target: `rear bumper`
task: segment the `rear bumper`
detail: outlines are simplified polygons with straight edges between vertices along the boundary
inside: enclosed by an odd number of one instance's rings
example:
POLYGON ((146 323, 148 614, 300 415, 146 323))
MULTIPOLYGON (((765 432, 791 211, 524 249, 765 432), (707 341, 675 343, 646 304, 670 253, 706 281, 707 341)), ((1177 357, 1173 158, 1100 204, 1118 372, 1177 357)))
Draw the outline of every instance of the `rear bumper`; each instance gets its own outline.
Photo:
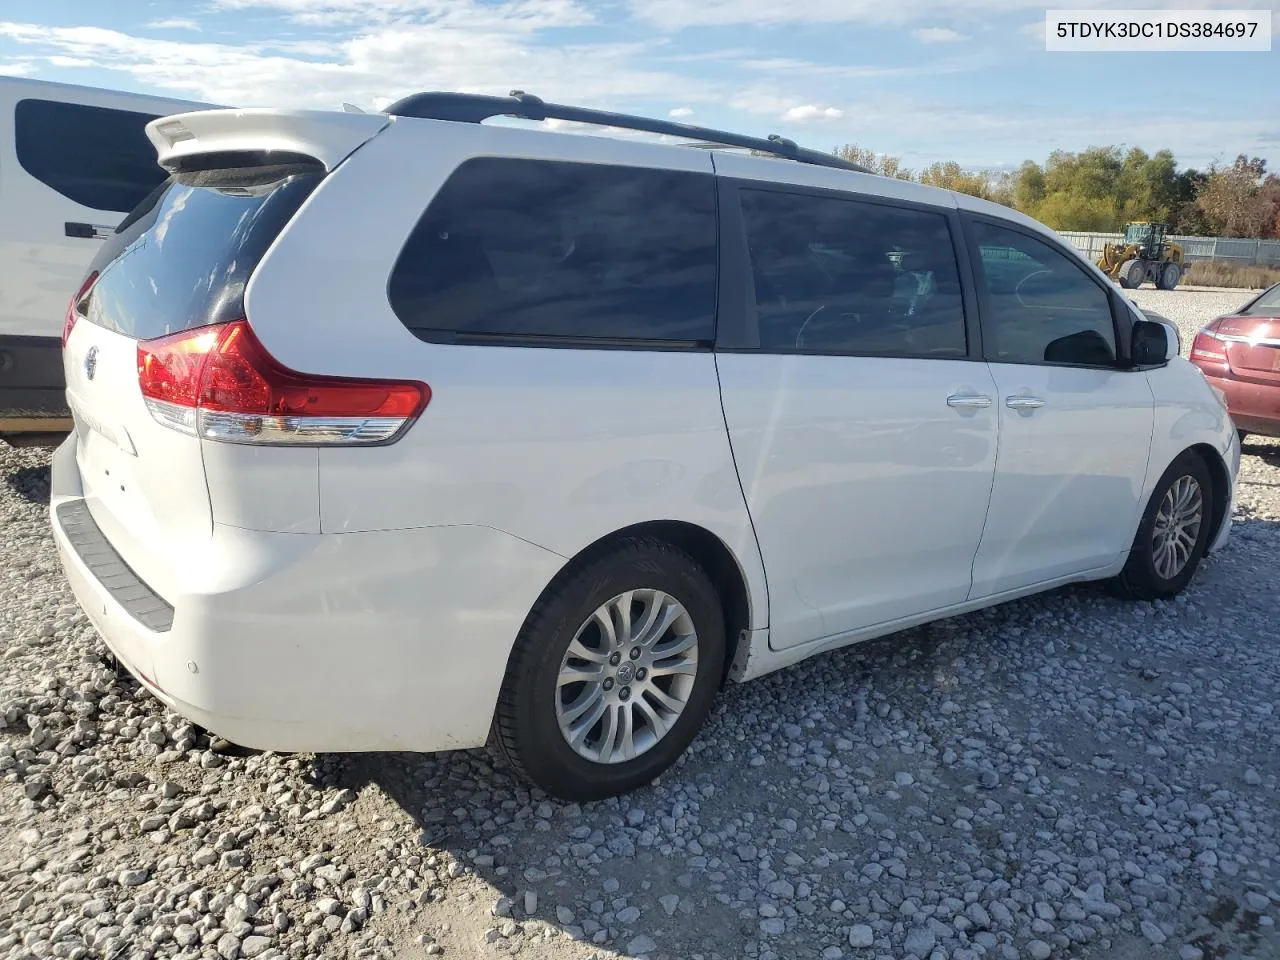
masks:
POLYGON ((54 455, 51 506, 53 530, 62 563, 77 599, 117 658, 156 696, 179 714, 243 746, 282 751, 445 750, 484 744, 511 646, 534 600, 565 561, 557 555, 488 527, 460 526, 354 534, 309 535, 261 533, 216 525, 198 582, 185 583, 162 600, 173 608, 170 630, 149 629, 130 610, 110 572, 100 578, 102 558, 86 560, 59 519, 59 507, 82 496, 72 437, 54 455))
POLYGON ((1229 412, 1238 429, 1261 435, 1280 436, 1280 384, 1275 385, 1252 383, 1229 377, 1216 376, 1202 368, 1208 382, 1223 391, 1227 398, 1229 412))
POLYGON ((66 403, 60 339, 47 337, 0 335, 0 434, 27 432, 67 432, 71 426, 70 413, 66 403))

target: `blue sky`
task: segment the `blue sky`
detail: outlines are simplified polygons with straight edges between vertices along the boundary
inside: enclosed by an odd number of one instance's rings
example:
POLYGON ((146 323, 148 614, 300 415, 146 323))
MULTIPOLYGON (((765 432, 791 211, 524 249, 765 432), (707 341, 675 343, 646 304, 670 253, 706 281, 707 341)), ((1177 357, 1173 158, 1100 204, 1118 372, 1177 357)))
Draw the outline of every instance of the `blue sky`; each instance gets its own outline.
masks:
MULTIPOLYGON (((1052 151, 1115 143, 1173 150, 1182 166, 1201 166, 1245 152, 1266 157, 1280 169, 1280 42, 1272 53, 1047 54, 1043 39, 1044 4, 1018 0, 193 0, 1 0, 0 5, 0 73, 231 104, 336 107, 344 100, 371 109, 423 88, 499 93, 518 87, 548 99, 683 119, 757 134, 780 133, 819 149, 852 142, 901 157, 912 168, 951 158, 972 167, 1012 166, 1052 151)), ((1196 0, 1193 7, 1276 7, 1275 2, 1196 0)), ((1102 6, 1102 0, 1064 1, 1053 6, 1102 6)))

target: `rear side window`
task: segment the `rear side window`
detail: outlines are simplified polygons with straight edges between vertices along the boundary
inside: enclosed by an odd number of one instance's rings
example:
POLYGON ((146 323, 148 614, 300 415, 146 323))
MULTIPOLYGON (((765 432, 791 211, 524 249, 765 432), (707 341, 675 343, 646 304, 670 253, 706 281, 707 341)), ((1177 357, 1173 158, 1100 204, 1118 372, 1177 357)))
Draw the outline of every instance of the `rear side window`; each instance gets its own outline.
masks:
POLYGON ((445 183, 410 236, 388 283, 393 311, 410 331, 425 340, 506 339, 594 344, 709 343, 714 335, 716 264, 715 184, 711 175, 614 166, 502 158, 476 158, 463 163, 445 183))
POLYGON ((759 329, 759 346, 762 351, 914 357, 964 357, 967 347, 962 295, 956 256, 945 214, 823 196, 745 189, 740 194, 752 267, 759 329))
POLYGON ((978 245, 988 307, 982 318, 985 359, 999 362, 1031 364, 1111 365, 1116 361, 1115 332, 1108 295, 1075 259, 1045 243, 1023 233, 977 220, 972 227, 978 245))
POLYGON ((176 175, 151 194, 106 243, 90 269, 100 271, 87 308, 87 320, 137 339, 149 339, 195 327, 244 318, 243 294, 250 277, 267 250, 323 176, 323 169, 317 165, 292 164, 207 170, 176 175))
POLYGON ((156 151, 146 136, 144 127, 155 115, 79 104, 26 98, 15 106, 15 145, 18 161, 27 173, 78 205, 125 214, 139 204, 167 175, 157 162, 156 151))

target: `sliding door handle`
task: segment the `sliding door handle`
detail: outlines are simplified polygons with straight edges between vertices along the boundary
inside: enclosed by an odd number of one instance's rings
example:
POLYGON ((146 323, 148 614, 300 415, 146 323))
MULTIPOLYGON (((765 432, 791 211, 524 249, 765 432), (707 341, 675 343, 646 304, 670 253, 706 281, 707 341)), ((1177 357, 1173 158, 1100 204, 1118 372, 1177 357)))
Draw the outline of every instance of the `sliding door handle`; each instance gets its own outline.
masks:
POLYGON ((966 394, 958 394, 947 397, 947 403, 949 407, 961 409, 974 409, 989 408, 992 404, 991 398, 986 396, 966 394))
POLYGON ((1044 399, 1032 396, 1010 396, 1006 398, 1005 404, 1008 408, 1016 410, 1028 410, 1037 409, 1044 406, 1047 403, 1044 399))

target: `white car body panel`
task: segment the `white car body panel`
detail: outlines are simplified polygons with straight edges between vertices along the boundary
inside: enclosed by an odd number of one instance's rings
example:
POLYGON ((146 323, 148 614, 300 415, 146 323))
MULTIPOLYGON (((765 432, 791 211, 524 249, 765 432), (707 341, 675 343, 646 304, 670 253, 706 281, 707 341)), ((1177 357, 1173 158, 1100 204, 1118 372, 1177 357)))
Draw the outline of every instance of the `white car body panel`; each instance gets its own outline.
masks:
MULTIPOLYGON (((307 229, 286 229, 254 275, 247 292, 246 311, 265 346, 282 363, 308 372, 425 380, 434 396, 420 420, 399 443, 376 449, 319 450, 321 531, 335 533, 466 523, 491 525, 568 558, 613 531, 642 522, 667 520, 691 523, 710 531, 732 551, 751 590, 751 627, 769 623, 765 578, 733 462, 716 387, 713 353, 462 346, 422 342, 407 331, 386 302, 387 274, 409 232, 444 180, 465 158, 511 151, 510 129, 427 122, 396 123, 353 155, 339 175, 397 183, 396 191, 317 190, 298 219, 307 229), (291 279, 299 273, 343 277, 343 283, 299 288, 291 279), (297 317, 307 316, 308 337, 295 336, 297 317)), ((708 154, 659 146, 519 130, 519 156, 712 171, 708 154)))
POLYGON ((117 655, 173 708, 241 744, 282 750, 449 749, 484 743, 513 643, 538 597, 571 560, 597 541, 638 524, 672 521, 709 532, 732 556, 747 596, 747 616, 729 676, 746 680, 826 650, 1058 585, 1118 573, 1154 484, 1173 458, 1192 446, 1213 452, 1231 482, 1240 456, 1229 419, 1194 368, 1177 359, 1158 369, 1119 372, 990 364, 975 358, 914 360, 653 349, 590 349, 425 342, 409 332, 388 304, 388 274, 423 211, 461 161, 479 155, 551 159, 689 171, 848 191, 992 214, 1050 233, 1013 212, 914 184, 793 163, 647 143, 470 124, 292 111, 221 111, 182 120, 192 137, 158 138, 168 160, 199 150, 268 149, 309 152, 333 170, 274 241, 249 281, 243 305, 255 335, 278 363, 306 374, 423 381, 432 401, 403 436, 386 446, 279 448, 196 439, 155 422, 144 406, 134 370, 134 341, 85 321, 77 324, 66 354, 72 397, 84 415, 55 459, 52 504, 58 546, 77 597, 117 655), (169 633, 148 631, 96 580, 57 521, 58 506, 80 498, 125 563, 175 610, 169 633), (92 347, 111 401, 93 405, 77 371, 92 347), (1005 397, 1035 391, 1047 404, 1030 416, 1005 408, 1005 397), (990 408, 952 409, 949 395, 990 395, 990 408))
POLYGON ((1145 501, 1142 497, 1153 417, 1153 402, 1144 372, 992 363, 1000 421, 1000 445, 988 519, 973 566, 973 598, 995 595, 1082 571, 1107 567, 1129 551, 1145 501), (1006 401, 1022 396, 1045 400, 1045 405, 1036 409, 1011 409, 1006 401))
POLYGON ((4 272, 0 285, 0 335, 58 337, 68 301, 100 246, 102 240, 67 237, 65 227, 66 222, 88 223, 111 230, 123 217, 124 213, 98 210, 76 203, 29 174, 19 162, 14 141, 14 108, 23 99, 48 100, 158 115, 192 110, 196 105, 191 102, 19 78, 0 77, 0 114, 6 134, 0 137, 0 263, 4 272))
POLYGON ((72 444, 79 482, 93 518, 130 568, 164 598, 176 593, 180 582, 202 576, 203 550, 211 535, 212 520, 204 468, 198 442, 155 421, 147 410, 137 380, 137 341, 84 319, 74 326, 63 358, 68 400, 77 425, 67 442, 72 444), (93 353, 93 378, 88 377, 88 356, 93 353))
POLYGON ((742 483, 765 560, 771 598, 771 644, 776 650, 965 601, 969 597, 972 566, 990 499, 996 454, 997 409, 955 409, 947 405, 949 395, 994 397, 996 388, 986 364, 960 360, 925 360, 731 353, 718 357, 724 410, 742 483))

